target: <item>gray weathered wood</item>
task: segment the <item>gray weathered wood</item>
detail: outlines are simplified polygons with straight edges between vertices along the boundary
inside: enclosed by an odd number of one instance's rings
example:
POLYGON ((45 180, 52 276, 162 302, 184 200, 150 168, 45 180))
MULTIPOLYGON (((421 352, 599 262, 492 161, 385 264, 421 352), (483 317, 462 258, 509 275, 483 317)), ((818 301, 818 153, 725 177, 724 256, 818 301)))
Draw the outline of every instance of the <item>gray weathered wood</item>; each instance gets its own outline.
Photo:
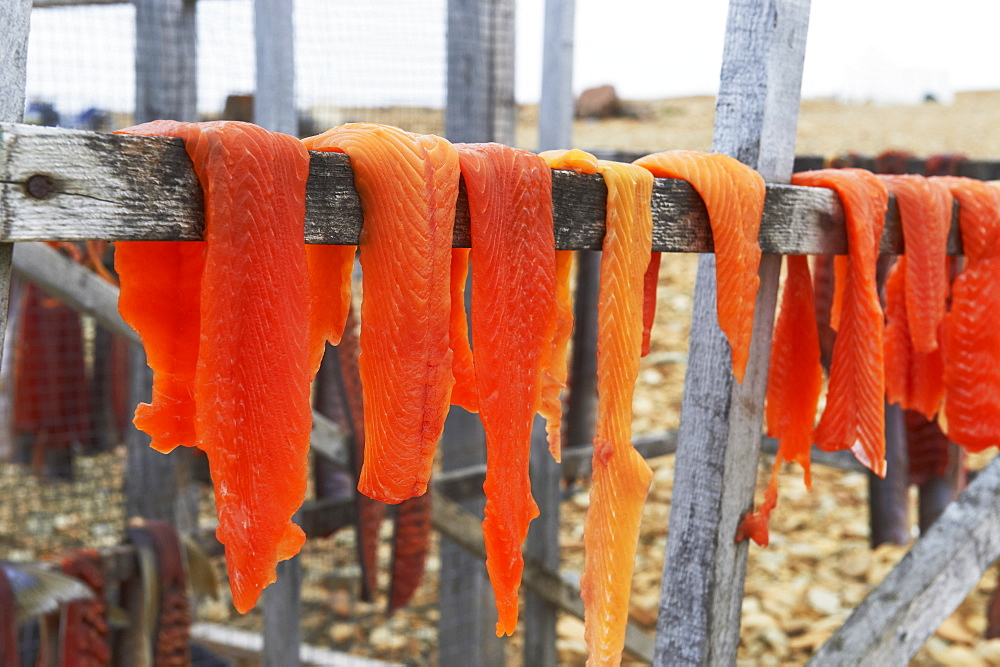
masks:
MULTIPOLYGON (((180 139, 117 135, 23 125, 0 124, 0 241, 108 239, 113 240, 200 240, 203 226, 203 195, 180 139), (29 179, 38 174, 31 187, 41 198, 29 194, 29 179)), ((847 253, 846 235, 840 203, 830 190, 771 183, 768 190, 760 236, 763 252, 784 254, 847 253)), ((313 152, 307 194, 306 241, 311 243, 356 244, 361 224, 361 211, 348 158, 341 154, 313 152)), ((600 249, 603 237, 607 190, 601 177, 557 171, 552 174, 556 247, 565 250, 600 249)), ((714 248, 704 203, 687 183, 672 179, 656 179, 653 196, 654 250, 669 252, 712 252, 714 248)), ((883 253, 901 254, 904 250, 897 208, 891 200, 881 247, 883 253)), ((455 246, 469 247, 468 210, 463 187, 456 216, 455 246)), ((951 254, 962 254, 956 214, 948 247, 951 254)))
POLYGON ((880 478, 871 471, 867 471, 869 483, 869 502, 870 545, 873 549, 883 543, 902 545, 908 544, 911 538, 909 508, 909 464, 903 411, 899 406, 886 403, 885 414, 886 458, 886 477, 880 478))
POLYGON ((196 102, 197 90, 196 82, 197 62, 196 56, 197 40, 194 0, 134 0, 136 28, 136 97, 135 120, 140 123, 158 119, 171 119, 181 121, 198 121, 196 102))
POLYGON ((573 74, 575 0, 546 0, 542 72, 542 86, 539 103, 538 140, 539 151, 572 147, 573 111, 574 98, 572 90, 573 74))
POLYGON ((279 563, 276 567, 277 580, 263 592, 263 664, 267 667, 291 666, 299 664, 299 647, 301 640, 301 603, 300 594, 303 574, 300 555, 279 563))
MULTIPOLYGON (((485 548, 480 522, 475 516, 438 492, 432 490, 433 496, 432 524, 439 530, 481 560, 485 558, 485 548)), ((555 607, 578 618, 583 618, 583 605, 578 587, 571 584, 532 560, 526 558, 522 581, 523 586, 537 593, 555 607)), ((649 662, 653 656, 653 639, 630 620, 626 631, 625 652, 637 658, 649 662)), ((479 664, 468 662, 464 664, 479 664)))
MULTIPOLYGON (((656 664, 733 664, 736 659, 748 543, 734 541, 738 521, 752 506, 780 258, 774 254, 763 256, 749 362, 742 385, 735 384, 731 371, 730 348, 717 322, 714 254, 699 259, 687 371, 679 432, 666 558, 657 627, 656 664)), ((767 181, 787 181, 791 174, 809 6, 807 0, 730 0, 713 148, 758 169, 767 181)))
MULTIPOLYGON (((532 432, 530 462, 531 490, 539 510, 539 516, 531 522, 525 546, 525 557, 529 558, 551 572, 558 573, 560 568, 559 530, 560 524, 561 478, 561 467, 550 455, 546 438, 545 419, 536 415, 532 432)), ((524 664, 542 667, 554 667, 557 663, 556 638, 557 610, 543 597, 532 590, 524 592, 524 664)))
POLYGON ((256 66, 256 89, 254 103, 254 113, 255 123, 268 129, 297 136, 297 122, 295 100, 294 34, 292 13, 293 3, 288 0, 254 0, 254 23, 256 66))
POLYGON ((809 665, 905 665, 974 587, 986 570, 1000 555, 1000 458, 995 458, 946 510, 903 559, 862 602, 847 621, 818 651, 809 665))
MULTIPOLYGON (((31 0, 8 0, 0 4, 0 123, 18 122, 22 120, 25 103, 26 69, 27 48, 31 9, 31 0)), ((12 243, 0 243, 0 340, 6 334, 8 306, 10 292, 11 259, 13 247, 12 243)))

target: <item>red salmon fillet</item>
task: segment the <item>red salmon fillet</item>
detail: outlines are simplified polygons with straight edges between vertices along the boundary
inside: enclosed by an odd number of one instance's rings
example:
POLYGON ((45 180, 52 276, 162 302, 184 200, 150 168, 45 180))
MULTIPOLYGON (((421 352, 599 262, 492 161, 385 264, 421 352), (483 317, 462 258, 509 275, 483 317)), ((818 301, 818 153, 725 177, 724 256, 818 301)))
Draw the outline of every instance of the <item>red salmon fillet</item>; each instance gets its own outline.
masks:
POLYGON ((704 201, 710 220, 717 261, 718 321, 731 346, 733 373, 738 382, 742 382, 749 353, 756 296, 760 282, 758 271, 761 254, 758 238, 766 191, 764 180, 756 171, 729 156, 693 151, 675 150, 645 156, 635 161, 658 177, 682 179, 688 181, 704 201))
MULTIPOLYGON (((304 499, 311 420, 309 385, 312 375, 308 342, 310 297, 304 242, 305 189, 310 159, 299 140, 244 123, 225 121, 195 124, 164 121, 138 126, 124 132, 135 134, 180 136, 184 141, 206 196, 204 264, 199 294, 199 337, 193 387, 195 433, 198 446, 206 451, 213 478, 219 523, 216 536, 225 546, 227 567, 235 608, 244 613, 254 605, 264 587, 275 580, 275 563, 296 555, 305 539, 303 531, 290 520, 304 499)), ((122 285, 120 307, 123 317, 139 330, 152 359, 161 354, 156 346, 177 324, 180 336, 189 336, 193 323, 175 314, 157 324, 148 321, 142 309, 132 310, 137 290, 149 301, 150 268, 128 264, 129 244, 125 244, 126 262, 117 264, 122 285)), ((174 290, 173 299, 191 299, 193 290, 174 290)), ((187 355, 196 347, 184 338, 187 355)), ((174 244, 165 244, 164 253, 172 254, 174 244)), ((192 308, 191 302, 178 305, 178 309, 192 308)))
POLYGON ((551 355, 552 339, 556 325, 556 260, 551 195, 551 173, 542 159, 531 153, 498 144, 458 144, 458 153, 469 197, 472 277, 472 334, 480 413, 486 436, 487 469, 484 487, 486 503, 483 527, 487 557, 486 565, 494 591, 499 615, 497 636, 513 634, 517 623, 518 593, 523 567, 521 549, 530 521, 539 515, 530 491, 529 468, 530 444, 533 419, 540 406, 543 367, 551 355))
POLYGON ((539 413, 546 421, 546 429, 548 448, 555 461, 561 462, 562 399, 561 392, 567 386, 568 366, 568 346, 574 327, 573 303, 570 287, 570 275, 574 251, 559 251, 555 252, 556 263, 555 282, 557 311, 556 320, 556 327, 552 341, 550 354, 543 367, 541 398, 539 413))
POLYGON ((851 449, 860 462, 881 477, 885 474, 883 312, 876 288, 875 269, 888 200, 888 192, 880 180, 870 172, 852 168, 803 172, 792 175, 792 185, 832 188, 839 195, 845 214, 849 252, 842 293, 843 297, 833 354, 826 408, 814 433, 817 446, 828 451, 851 449))
MULTIPOLYGON (((910 334, 905 287, 905 282, 908 275, 908 258, 903 256, 889 270, 885 283, 886 318, 885 341, 885 374, 886 397, 889 403, 898 404, 905 409, 918 411, 928 419, 933 419, 937 413, 944 396, 944 366, 942 350, 940 345, 930 352, 916 352, 910 334)), ((939 326, 938 337, 943 327, 939 326)))
POLYGON ((643 324, 642 356, 646 356, 650 350, 651 331, 655 320, 656 301, 657 297, 658 277, 662 252, 653 252, 644 277, 643 324))
POLYGON ((359 245, 365 292, 361 308, 361 346, 360 369, 364 392, 366 449, 358 490, 374 499, 395 503, 426 492, 435 450, 447 414, 453 383, 449 328, 451 308, 451 254, 459 175, 457 153, 451 144, 437 136, 412 134, 389 126, 354 122, 303 140, 308 149, 342 152, 349 154, 364 217, 359 245))
POLYGON ((947 419, 947 434, 952 441, 972 452, 981 451, 1000 442, 997 427, 1000 422, 1000 298, 1000 256, 998 250, 1000 239, 1000 189, 981 181, 958 177, 939 177, 934 179, 945 183, 959 202, 959 219, 966 262, 964 268, 953 282, 951 308, 945 319, 944 348, 945 415, 947 419))
POLYGON ((947 185, 937 180, 917 175, 879 176, 891 194, 895 196, 899 209, 905 245, 905 289, 906 315, 914 349, 923 354, 938 348, 938 332, 945 313, 949 282, 947 270, 947 240, 952 218, 953 200, 947 185))
POLYGON ((630 589, 642 511, 652 476, 650 467, 631 445, 632 401, 642 348, 644 323, 645 278, 651 255, 652 233, 651 202, 653 175, 639 166, 598 160, 580 151, 546 153, 550 166, 603 175, 608 189, 606 229, 602 250, 598 304, 598 411, 593 460, 593 487, 584 529, 585 562, 580 589, 585 608, 585 637, 589 652, 588 665, 619 664, 624 644, 630 589))
POLYGON ((407 604, 422 582, 431 539, 431 494, 424 495, 408 499, 398 505, 393 540, 392 572, 387 613, 391 613, 407 604))
POLYGON ((451 267, 451 299, 450 344, 453 353, 452 370, 455 381, 450 402, 471 412, 478 412, 479 408, 473 354, 470 346, 467 314, 465 306, 465 290, 467 281, 470 249, 464 248, 454 248, 452 252, 451 267))
POLYGON ((351 275, 354 265, 356 246, 311 244, 306 246, 306 257, 312 297, 310 308, 310 367, 314 375, 318 371, 325 349, 325 344, 338 345, 343 334, 351 297, 351 275))
POLYGON ((740 526, 737 540, 749 537, 762 546, 769 544, 768 523, 770 512, 777 503, 778 472, 782 461, 795 461, 803 467, 805 486, 811 489, 810 453, 817 406, 822 387, 822 370, 812 282, 807 256, 789 254, 786 258, 787 271, 780 312, 776 322, 772 341, 765 410, 768 434, 779 440, 778 454, 763 504, 757 512, 746 516, 740 526))

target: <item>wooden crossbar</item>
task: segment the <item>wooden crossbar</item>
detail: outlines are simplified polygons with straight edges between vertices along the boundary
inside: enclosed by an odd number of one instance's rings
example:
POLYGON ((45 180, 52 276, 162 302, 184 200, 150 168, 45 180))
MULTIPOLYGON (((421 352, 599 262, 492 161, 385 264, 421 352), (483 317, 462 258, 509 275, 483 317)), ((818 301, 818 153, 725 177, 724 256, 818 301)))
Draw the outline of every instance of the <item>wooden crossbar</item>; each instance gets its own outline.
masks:
MULTIPOLYGON (((200 240, 204 222, 202 191, 180 139, 128 136, 16 124, 0 124, 0 242, 43 240, 200 240)), ((827 189, 769 184, 760 234, 761 250, 773 254, 847 253, 847 243, 842 209, 836 196, 827 189)), ((306 239, 307 243, 356 244, 363 218, 348 158, 344 154, 312 152, 307 196, 306 239)), ((556 248, 567 250, 598 250, 603 240, 607 190, 601 177, 556 170, 552 175, 556 248)), ((705 204, 689 184, 676 179, 657 179, 652 193, 654 251, 708 253, 714 250, 705 204)), ((891 200, 881 247, 883 253, 902 253, 904 248, 897 206, 891 200)), ((456 212, 455 247, 469 247, 468 204, 462 187, 456 212)), ((949 253, 962 253, 956 214, 949 242, 949 253)))

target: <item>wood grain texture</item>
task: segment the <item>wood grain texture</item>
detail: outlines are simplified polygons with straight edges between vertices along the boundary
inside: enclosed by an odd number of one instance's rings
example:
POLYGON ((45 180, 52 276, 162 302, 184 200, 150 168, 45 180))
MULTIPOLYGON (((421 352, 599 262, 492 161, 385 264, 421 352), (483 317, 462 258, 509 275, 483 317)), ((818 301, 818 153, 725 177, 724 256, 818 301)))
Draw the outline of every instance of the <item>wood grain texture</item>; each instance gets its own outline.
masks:
POLYGON ((842 627, 821 647, 810 661, 809 665, 883 665, 906 664, 966 596, 1000 554, 1000 458, 995 458, 945 511, 903 559, 861 603, 842 627))
POLYGON ((135 122, 140 123, 166 118, 181 121, 198 121, 197 102, 197 28, 194 0, 134 0, 136 35, 135 66, 136 76, 136 93, 135 122))
MULTIPOLYGON (((699 258, 687 370, 682 406, 666 554, 656 635, 656 664, 734 664, 736 660, 748 543, 735 543, 736 528, 743 514, 752 509, 772 329, 781 256, 765 254, 759 267, 761 282, 757 297, 750 354, 743 383, 737 385, 732 377, 730 347, 718 324, 716 312, 716 266, 714 254, 699 258)), ((808 0, 730 0, 713 148, 758 169, 767 181, 787 181, 791 174, 809 6, 808 0)), ((775 251, 761 243, 765 253, 775 251)))
MULTIPOLYGON (((109 239, 113 240, 200 240, 203 226, 203 197, 181 140, 117 135, 23 125, 0 124, 0 241, 109 239), (51 180, 51 195, 37 200, 27 193, 26 182, 38 173, 51 180)), ((771 183, 768 190, 759 241, 764 252, 782 254, 846 253, 847 247, 842 209, 835 195, 828 190, 771 183)), ((348 157, 342 154, 313 152, 307 189, 306 242, 356 245, 362 218, 348 157)), ((556 248, 570 250, 601 249, 607 193, 602 177, 557 171, 552 175, 556 248)), ((704 203, 688 184, 674 179, 656 179, 653 196, 654 251, 711 253, 714 248, 704 203)), ((891 200, 881 248, 884 253, 900 254, 904 249, 897 208, 891 200)), ((468 206, 463 186, 456 213, 455 247, 469 247, 468 206)), ((948 247, 951 254, 962 254, 956 211, 948 247)))

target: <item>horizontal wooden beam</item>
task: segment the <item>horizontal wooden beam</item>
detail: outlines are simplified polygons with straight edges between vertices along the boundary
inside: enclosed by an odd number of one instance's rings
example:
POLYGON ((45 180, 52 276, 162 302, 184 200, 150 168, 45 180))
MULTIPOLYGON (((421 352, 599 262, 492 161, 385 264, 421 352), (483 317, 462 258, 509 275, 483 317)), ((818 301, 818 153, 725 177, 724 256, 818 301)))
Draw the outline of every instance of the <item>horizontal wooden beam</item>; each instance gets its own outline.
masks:
MULTIPOLYGON (((179 139, 127 136, 15 124, 0 124, 0 241, 109 239, 113 240, 200 240, 203 226, 203 199, 190 162, 179 139)), ((847 248, 842 209, 836 196, 829 190, 769 184, 759 241, 765 253, 790 254, 845 253, 847 248)), ((313 152, 307 193, 306 241, 310 243, 357 244, 362 217, 348 157, 342 154, 313 152)), ((567 250, 600 249, 603 238, 607 191, 602 178, 557 170, 552 175, 556 247, 567 250)), ((672 179, 656 179, 652 203, 654 221, 653 248, 664 252, 713 252, 712 237, 703 201, 686 182, 672 179)), ((904 251, 895 202, 891 202, 881 251, 896 254, 904 251)), ((468 206, 463 187, 456 213, 455 247, 469 246, 468 206)), ((956 223, 948 245, 952 254, 962 252, 956 223)))
POLYGON ((946 510, 879 585, 869 593, 848 619, 815 654, 809 665, 876 665, 907 664, 927 639, 966 597, 985 572, 1000 556, 1000 457, 996 457, 946 510))

